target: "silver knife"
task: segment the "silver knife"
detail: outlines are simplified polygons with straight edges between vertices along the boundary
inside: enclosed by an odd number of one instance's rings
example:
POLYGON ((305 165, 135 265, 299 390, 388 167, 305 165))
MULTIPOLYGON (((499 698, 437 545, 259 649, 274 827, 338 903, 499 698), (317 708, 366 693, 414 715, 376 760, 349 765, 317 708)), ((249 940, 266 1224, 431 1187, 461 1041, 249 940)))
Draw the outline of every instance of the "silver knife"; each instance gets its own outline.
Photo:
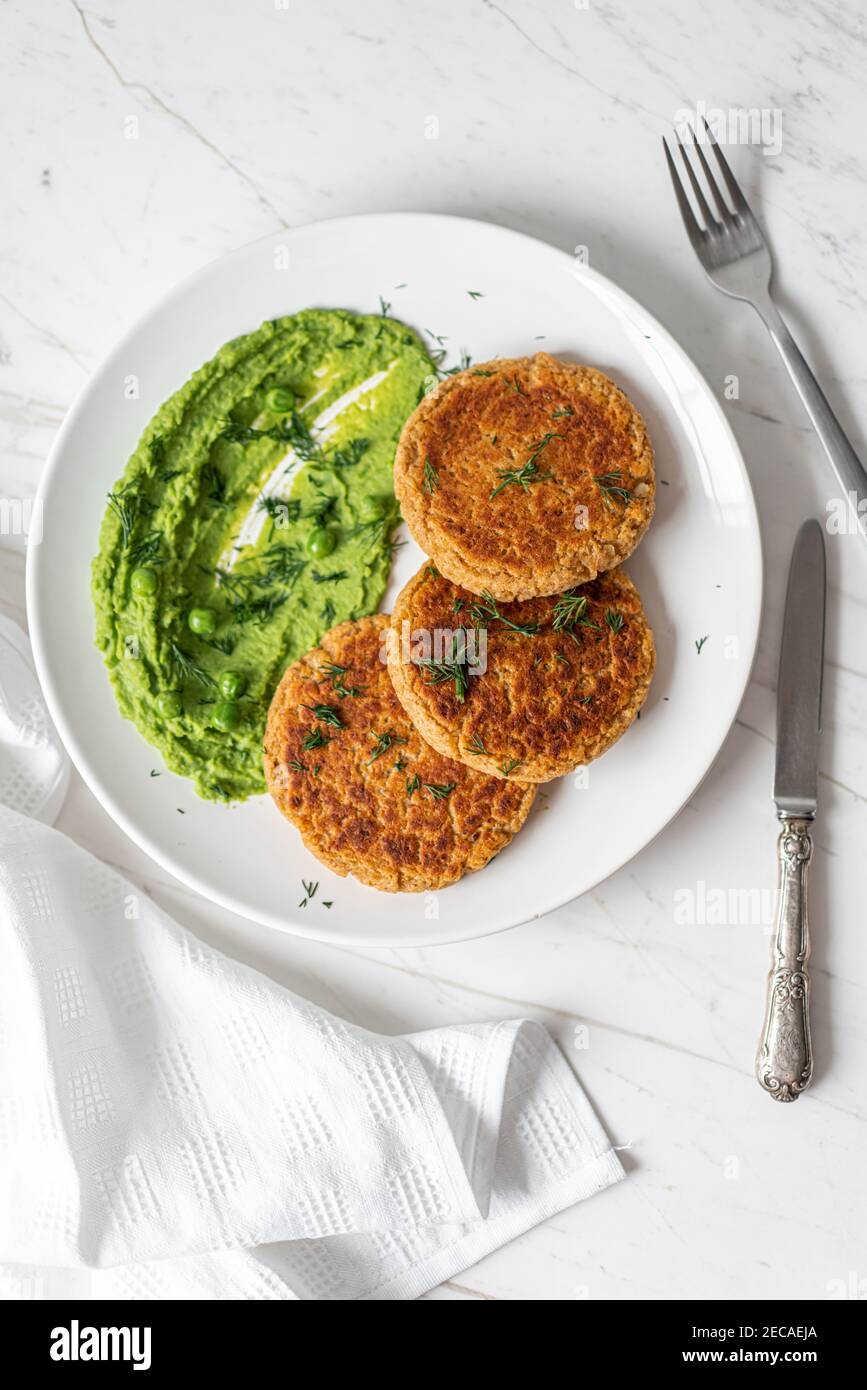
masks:
POLYGON ((813 848, 811 828, 817 809, 818 764, 824 648, 826 572, 823 530, 815 519, 802 525, 794 545, 787 589, 778 684, 776 768, 773 794, 781 827, 778 843, 779 901, 768 979, 765 1021, 755 1068, 760 1085, 779 1102, 793 1102, 811 1082, 813 1066, 809 1016, 810 986, 807 968, 810 950, 807 901, 808 870, 813 848))

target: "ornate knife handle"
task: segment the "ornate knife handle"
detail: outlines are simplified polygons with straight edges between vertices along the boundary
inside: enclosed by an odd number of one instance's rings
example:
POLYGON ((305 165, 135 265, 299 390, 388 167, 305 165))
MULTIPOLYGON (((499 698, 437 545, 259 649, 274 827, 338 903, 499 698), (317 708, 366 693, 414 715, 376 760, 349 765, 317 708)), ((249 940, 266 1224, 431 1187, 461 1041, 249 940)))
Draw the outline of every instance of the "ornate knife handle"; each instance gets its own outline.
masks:
POLYGON ((809 1015, 809 981, 807 966, 810 950, 807 903, 808 868, 813 848, 810 819, 781 816, 781 831, 778 841, 779 882, 779 904, 771 967, 768 977, 765 1022, 757 1059, 756 1074, 760 1085, 778 1102, 792 1102, 811 1082, 813 1065, 809 1015))

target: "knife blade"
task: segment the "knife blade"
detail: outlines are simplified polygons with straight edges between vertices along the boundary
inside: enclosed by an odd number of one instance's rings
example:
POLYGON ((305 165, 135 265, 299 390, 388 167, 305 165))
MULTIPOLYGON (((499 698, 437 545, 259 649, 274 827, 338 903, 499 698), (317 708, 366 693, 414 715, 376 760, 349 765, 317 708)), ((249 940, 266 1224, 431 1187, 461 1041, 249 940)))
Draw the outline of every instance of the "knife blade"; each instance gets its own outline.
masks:
POLYGON ((787 589, 778 684, 776 760, 774 794, 780 825, 778 844, 779 889, 777 918, 766 990, 765 1020, 757 1054, 756 1073, 760 1085, 778 1102, 795 1101, 812 1080, 813 1062, 809 1009, 810 991, 808 964, 810 949, 807 897, 808 870, 813 848, 811 829, 817 809, 818 764, 824 648, 826 573, 823 532, 819 523, 812 519, 801 527, 794 546, 787 589))
POLYGON ((773 796, 780 815, 811 817, 816 814, 824 648, 826 575, 825 551, 822 528, 817 520, 809 520, 800 528, 792 554, 786 599, 778 683, 776 764, 773 796))

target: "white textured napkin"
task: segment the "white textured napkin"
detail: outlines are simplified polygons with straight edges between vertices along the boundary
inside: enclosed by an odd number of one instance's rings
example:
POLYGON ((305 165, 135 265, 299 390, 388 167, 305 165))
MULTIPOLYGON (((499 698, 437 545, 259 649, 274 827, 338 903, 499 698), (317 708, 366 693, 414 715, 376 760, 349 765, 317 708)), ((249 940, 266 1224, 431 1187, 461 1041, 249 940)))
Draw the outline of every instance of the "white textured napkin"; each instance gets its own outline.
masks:
POLYGON ((0 630, 0 1219, 0 1296, 159 1299, 406 1299, 416 1297, 552 1214, 621 1179, 622 1168, 565 1060, 542 1027, 530 1021, 449 1027, 401 1037, 381 1037, 326 1013, 262 975, 208 948, 168 918, 139 890, 59 833, 31 818, 51 804, 64 766, 27 659, 26 639, 0 630))

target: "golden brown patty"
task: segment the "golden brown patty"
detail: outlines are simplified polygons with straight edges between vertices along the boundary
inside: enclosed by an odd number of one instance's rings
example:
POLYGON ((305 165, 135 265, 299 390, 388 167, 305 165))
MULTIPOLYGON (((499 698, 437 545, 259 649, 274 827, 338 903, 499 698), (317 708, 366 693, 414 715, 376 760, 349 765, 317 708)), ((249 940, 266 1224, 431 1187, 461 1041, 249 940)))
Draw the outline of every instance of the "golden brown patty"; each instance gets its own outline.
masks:
POLYGON ((425 566, 404 588, 395 604, 389 648, 389 671, 400 701, 425 739, 440 752, 496 776, 535 782, 547 781, 599 756, 629 727, 646 697, 654 667, 654 642, 636 588, 623 572, 615 569, 562 596, 507 603, 472 595, 425 566), (462 643, 468 660, 462 665, 451 658, 462 656, 462 643))
POLYGON ((394 892, 438 889, 483 866, 507 844, 526 819, 536 788, 497 781, 440 755, 423 741, 398 701, 382 657, 389 618, 380 615, 338 625, 324 636, 321 644, 287 669, 271 703, 265 738, 265 774, 270 792, 280 810, 299 830, 308 849, 337 874, 351 874, 367 885, 394 892))
POLYGON ((410 532, 444 575, 476 593, 486 589, 503 601, 557 593, 615 566, 633 551, 653 516, 655 488, 652 448, 642 418, 623 393, 601 372, 538 353, 533 358, 499 359, 456 373, 423 399, 403 428, 395 459, 395 490, 410 532))

